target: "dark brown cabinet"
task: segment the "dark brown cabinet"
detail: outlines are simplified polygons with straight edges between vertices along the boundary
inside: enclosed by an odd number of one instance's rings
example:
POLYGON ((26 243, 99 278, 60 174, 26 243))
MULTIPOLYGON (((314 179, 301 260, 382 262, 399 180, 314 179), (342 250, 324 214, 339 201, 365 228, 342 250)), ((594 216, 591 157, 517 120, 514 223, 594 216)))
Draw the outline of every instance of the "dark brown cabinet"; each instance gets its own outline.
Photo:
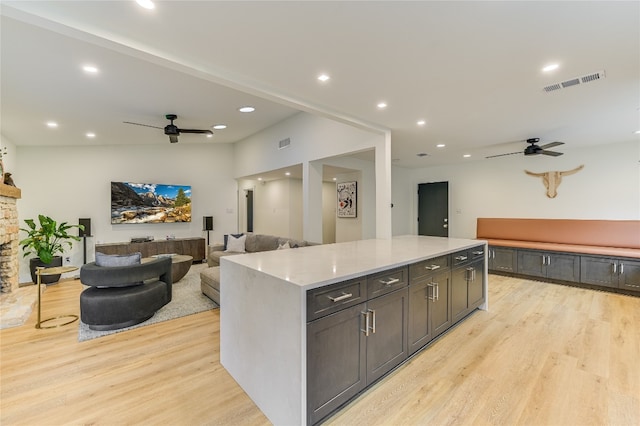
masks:
POLYGON ((451 280, 450 273, 448 269, 429 276, 421 277, 411 282, 409 289, 409 322, 408 326, 409 344, 409 355, 413 354, 451 326, 452 322, 450 298, 451 290, 451 280))
POLYGON ((485 302, 483 274, 484 270, 484 258, 474 260, 468 263, 464 263, 452 270, 451 277, 451 300, 452 320, 454 323, 460 320, 485 302))
POLYGON ((536 277, 550 278, 560 280, 574 282, 578 282, 580 275, 580 256, 563 253, 518 249, 517 272, 521 274, 536 277))
MULTIPOLYGON (((367 294, 376 295, 363 303, 336 311, 323 308, 323 312, 334 312, 307 323, 307 415, 309 424, 316 423, 366 387, 398 365, 407 358, 408 341, 407 336, 408 312, 407 267, 393 270, 367 277, 367 294)), ((329 292, 322 288, 307 292, 308 318, 314 318, 321 299, 326 298, 331 304, 348 303, 361 295, 361 285, 364 280, 360 279, 332 286, 329 292)))
POLYGON ((488 269, 492 271, 514 273, 517 269, 517 250, 514 248, 493 246, 489 246, 488 253, 488 269))
POLYGON ((640 261, 622 258, 600 257, 582 256, 580 266, 581 283, 589 284, 635 291, 640 291, 640 261))

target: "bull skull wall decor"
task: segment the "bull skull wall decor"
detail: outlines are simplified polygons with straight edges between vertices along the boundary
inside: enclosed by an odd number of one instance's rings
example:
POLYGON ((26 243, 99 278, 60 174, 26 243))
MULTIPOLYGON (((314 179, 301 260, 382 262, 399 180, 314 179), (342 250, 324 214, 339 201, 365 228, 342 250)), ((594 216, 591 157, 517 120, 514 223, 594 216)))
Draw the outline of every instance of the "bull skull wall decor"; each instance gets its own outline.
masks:
POLYGON ((585 165, 581 165, 576 168, 571 170, 565 171, 550 171, 542 173, 535 173, 525 170, 525 173, 531 176, 537 177, 541 177, 545 186, 547 190, 546 195, 550 198, 555 198, 557 195, 557 189, 561 182, 563 176, 574 174, 583 169, 585 165))

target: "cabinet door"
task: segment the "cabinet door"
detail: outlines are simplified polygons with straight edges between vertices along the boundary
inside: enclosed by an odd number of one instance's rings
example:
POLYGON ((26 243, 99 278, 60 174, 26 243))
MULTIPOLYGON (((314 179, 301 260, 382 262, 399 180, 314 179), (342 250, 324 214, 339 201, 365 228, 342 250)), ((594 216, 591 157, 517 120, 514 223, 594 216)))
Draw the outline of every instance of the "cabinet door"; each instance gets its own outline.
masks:
POLYGON ((432 287, 430 304, 429 308, 430 312, 431 337, 434 338, 449 328, 452 323, 451 307, 450 298, 452 289, 451 282, 451 276, 449 272, 445 272, 434 276, 429 280, 432 287))
POLYGON ((465 267, 460 267, 453 270, 451 274, 451 307, 452 321, 455 323, 464 317, 468 312, 468 299, 467 276, 468 273, 465 267))
POLYGON ((521 274, 537 277, 546 277, 546 253, 532 250, 518 250, 517 261, 517 272, 521 274))
POLYGON ((433 297, 434 289, 429 279, 423 279, 422 281, 412 284, 409 288, 409 303, 408 326, 408 333, 409 355, 413 353, 428 343, 432 338, 429 316, 429 299, 433 297))
POLYGON ((365 308, 365 302, 307 324, 307 409, 308 424, 314 424, 354 396, 366 386, 366 338, 363 330, 365 326, 364 316, 365 308))
POLYGON ((601 257, 597 257, 581 256, 580 265, 580 282, 583 283, 611 287, 618 287, 618 277, 616 273, 617 269, 617 259, 601 257))
POLYGON ((367 309, 371 314, 372 331, 367 338, 367 355, 366 359, 367 369, 367 384, 370 384, 395 367, 407 357, 408 345, 407 333, 408 315, 408 289, 405 288, 371 300, 367 301, 367 309))
POLYGON ((640 261, 636 261, 626 260, 620 259, 618 264, 619 280, 619 288, 624 289, 636 291, 640 291, 640 261))
POLYGON ((579 282, 580 270, 580 256, 576 255, 549 253, 547 255, 547 277, 555 279, 573 282, 579 282))
POLYGON ((497 247, 490 247, 490 261, 489 268, 492 270, 506 272, 516 272, 517 258, 517 253, 516 249, 511 248, 497 247))
POLYGON ((469 312, 483 304, 485 300, 484 287, 484 276, 483 272, 484 268, 484 261, 476 261, 468 267, 473 268, 470 279, 468 282, 468 306, 469 312))

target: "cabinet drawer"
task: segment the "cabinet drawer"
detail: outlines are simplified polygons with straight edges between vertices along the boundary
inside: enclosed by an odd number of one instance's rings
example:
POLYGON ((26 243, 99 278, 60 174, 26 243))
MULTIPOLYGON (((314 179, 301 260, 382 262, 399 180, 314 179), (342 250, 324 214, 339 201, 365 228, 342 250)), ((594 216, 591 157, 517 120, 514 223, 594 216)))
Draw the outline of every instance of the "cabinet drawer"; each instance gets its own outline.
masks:
POLYGON ((368 277, 367 282, 367 295, 369 299, 377 297, 384 294, 389 293, 400 288, 407 286, 408 282, 408 268, 405 267, 374 275, 368 277))
POLYGON ((307 321, 311 321, 346 308, 356 304, 366 301, 366 280, 363 276, 362 278, 339 283, 324 287, 307 291, 307 321))
POLYGON ((410 278, 412 282, 425 276, 440 272, 445 269, 449 268, 450 264, 450 256, 446 255, 431 259, 430 259, 416 263, 410 266, 410 278))
POLYGON ((473 256, 471 252, 476 250, 464 250, 451 254, 452 260, 452 266, 455 266, 470 262, 472 257, 473 256))
POLYGON ((479 259, 484 259, 485 255, 485 247, 486 246, 483 245, 475 247, 469 249, 468 254, 469 252, 469 260, 471 261, 479 259))

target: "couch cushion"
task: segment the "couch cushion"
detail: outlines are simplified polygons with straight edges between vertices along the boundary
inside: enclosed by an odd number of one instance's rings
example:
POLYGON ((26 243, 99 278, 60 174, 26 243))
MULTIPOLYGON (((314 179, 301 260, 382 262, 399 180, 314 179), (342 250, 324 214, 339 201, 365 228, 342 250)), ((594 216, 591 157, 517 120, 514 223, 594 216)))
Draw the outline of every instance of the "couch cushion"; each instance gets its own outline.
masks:
POLYGON ((141 263, 141 252, 136 252, 131 254, 123 255, 112 255, 104 254, 100 252, 95 252, 95 265, 103 267, 117 267, 135 265, 141 263))
POLYGON ((241 233, 238 233, 240 234, 226 234, 223 236, 224 244, 223 251, 226 251, 227 247, 228 239, 229 235, 233 236, 233 237, 237 238, 245 234, 241 233))
POLYGON ((253 251, 255 252, 275 250, 279 247, 279 238, 275 236, 269 235, 258 234, 254 234, 255 238, 255 246, 253 251))
POLYGON ((247 236, 243 235, 237 238, 232 235, 228 237, 227 246, 225 252, 236 253, 245 253, 245 243, 247 236))
POLYGON ((282 237, 278 239, 278 244, 280 245, 288 242, 291 249, 292 248, 304 247, 308 245, 306 241, 300 240, 296 240, 288 238, 282 238, 282 237))

